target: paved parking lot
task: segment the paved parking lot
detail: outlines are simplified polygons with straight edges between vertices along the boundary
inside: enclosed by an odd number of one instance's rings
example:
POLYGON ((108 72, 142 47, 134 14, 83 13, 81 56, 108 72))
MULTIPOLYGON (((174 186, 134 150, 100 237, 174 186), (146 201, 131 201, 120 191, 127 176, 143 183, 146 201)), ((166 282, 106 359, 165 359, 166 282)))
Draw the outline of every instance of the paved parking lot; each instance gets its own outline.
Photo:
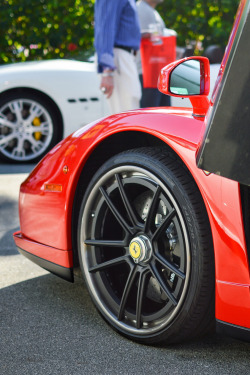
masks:
POLYGON ((117 374, 167 374, 238 375, 250 374, 250 344, 215 334, 197 341, 180 345, 151 347, 137 344, 122 337, 113 331, 101 318, 94 308, 83 283, 81 279, 72 284, 60 279, 37 266, 19 254, 16 249, 12 237, 12 233, 19 228, 18 211, 18 192, 19 186, 33 166, 20 166, 0 164, 0 309, 0 374, 7 375, 44 375, 117 374))

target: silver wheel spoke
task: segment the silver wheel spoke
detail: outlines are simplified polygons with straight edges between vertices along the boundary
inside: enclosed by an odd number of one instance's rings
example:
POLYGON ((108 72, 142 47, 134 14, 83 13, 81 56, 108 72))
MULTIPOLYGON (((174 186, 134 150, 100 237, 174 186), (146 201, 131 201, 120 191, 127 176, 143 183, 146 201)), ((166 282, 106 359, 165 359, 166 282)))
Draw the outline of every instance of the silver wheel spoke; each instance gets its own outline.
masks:
POLYGON ((9 142, 14 139, 16 139, 16 136, 13 133, 9 134, 10 135, 3 137, 4 136, 0 136, 0 147, 3 148, 7 147, 9 142))
POLYGON ((32 138, 31 144, 32 142, 31 148, 34 154, 38 153, 43 147, 43 143, 41 141, 37 141, 33 139, 32 138))
POLYGON ((23 149, 19 148, 15 147, 17 148, 15 148, 12 150, 12 154, 14 158, 17 157, 22 157, 22 159, 25 155, 25 151, 23 149))
POLYGON ((49 112, 47 110, 42 104, 31 99, 20 98, 8 102, 0 108, 0 146, 2 154, 9 159, 19 161, 26 161, 34 159, 46 151, 50 145, 54 132, 52 119, 49 112))
POLYGON ((10 104, 10 108, 13 113, 15 113, 17 119, 17 123, 18 122, 20 123, 23 119, 21 111, 22 113, 22 102, 20 101, 15 101, 10 104))
POLYGON ((30 114, 28 118, 27 117, 26 121, 32 123, 33 121, 36 117, 40 117, 43 113, 43 112, 40 106, 39 106, 35 103, 33 103, 29 110, 30 114))
POLYGON ((39 132, 44 135, 47 136, 52 134, 52 130, 50 129, 49 124, 48 122, 42 122, 44 123, 40 123, 42 124, 38 126, 32 126, 29 131, 33 134, 35 132, 39 132))
POLYGON ((0 114, 0 127, 7 127, 11 129, 15 129, 16 128, 16 124, 14 123, 13 123, 6 118, 7 117, 2 114, 0 114))

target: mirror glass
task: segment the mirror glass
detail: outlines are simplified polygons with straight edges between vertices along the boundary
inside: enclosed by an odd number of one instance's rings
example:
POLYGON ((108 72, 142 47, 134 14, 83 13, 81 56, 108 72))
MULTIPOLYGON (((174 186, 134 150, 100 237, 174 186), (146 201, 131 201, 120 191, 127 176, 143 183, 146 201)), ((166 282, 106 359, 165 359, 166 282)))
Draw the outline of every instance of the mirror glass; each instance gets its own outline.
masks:
POLYGON ((170 92, 174 94, 180 95, 199 95, 200 93, 201 74, 200 73, 200 61, 196 60, 187 60, 176 67, 171 74, 170 81, 170 92))

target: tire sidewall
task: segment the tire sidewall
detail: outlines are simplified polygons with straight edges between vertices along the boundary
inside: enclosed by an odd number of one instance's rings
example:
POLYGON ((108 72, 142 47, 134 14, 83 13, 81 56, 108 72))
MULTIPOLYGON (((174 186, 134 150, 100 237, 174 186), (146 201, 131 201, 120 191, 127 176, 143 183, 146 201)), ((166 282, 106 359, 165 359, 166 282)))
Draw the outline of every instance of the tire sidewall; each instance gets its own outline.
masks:
POLYGON ((144 168, 159 179, 167 188, 173 196, 178 205, 184 219, 188 234, 188 238, 190 247, 191 268, 189 281, 185 298, 176 316, 160 331, 147 335, 135 335, 128 333, 119 326, 115 326, 113 322, 103 312, 98 305, 92 293, 87 280, 83 273, 88 289, 96 307, 102 316, 113 328, 127 337, 132 338, 138 342, 151 343, 156 343, 166 339, 172 342, 179 341, 177 338, 175 340, 176 332, 184 331, 188 321, 195 311, 201 288, 200 275, 202 272, 203 264, 202 253, 199 252, 200 246, 200 237, 197 223, 197 219, 194 213, 194 208, 191 203, 187 192, 185 186, 181 185, 172 168, 168 167, 162 162, 156 159, 145 148, 145 153, 139 152, 132 150, 116 155, 106 162, 95 174, 90 183, 82 202, 79 219, 78 228, 78 248, 80 264, 83 271, 80 245, 80 232, 81 220, 86 202, 92 189, 98 182, 100 178, 113 169, 117 167, 127 165, 144 168))

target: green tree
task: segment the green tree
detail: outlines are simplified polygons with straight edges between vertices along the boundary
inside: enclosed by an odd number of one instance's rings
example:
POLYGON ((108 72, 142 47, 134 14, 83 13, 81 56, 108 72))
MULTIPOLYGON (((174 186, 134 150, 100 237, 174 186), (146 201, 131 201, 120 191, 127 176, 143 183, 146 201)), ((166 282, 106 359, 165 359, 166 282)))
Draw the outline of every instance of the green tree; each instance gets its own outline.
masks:
POLYGON ((184 46, 192 42, 202 42, 204 48, 212 44, 220 45, 223 49, 226 46, 232 27, 237 8, 239 4, 239 0, 177 0, 164 0, 164 2, 160 5, 157 8, 164 20, 168 28, 173 29, 178 33, 178 45, 184 46))
POLYGON ((93 16, 94 0, 1 0, 1 7, 0 30, 0 63, 5 63, 38 59, 62 58, 82 56, 84 52, 93 48, 93 16))
MULTIPOLYGON (((0 64, 13 62, 42 59, 61 58, 75 58, 84 60, 87 53, 93 52, 94 25, 94 0, 0 0, 1 7, 0 28, 0 64)), ((174 29, 178 34, 177 42, 179 46, 184 46, 191 42, 202 42, 204 47, 210 44, 218 44, 224 47, 227 42, 239 1, 235 0, 165 0, 157 8, 161 14, 168 28, 174 29)))

